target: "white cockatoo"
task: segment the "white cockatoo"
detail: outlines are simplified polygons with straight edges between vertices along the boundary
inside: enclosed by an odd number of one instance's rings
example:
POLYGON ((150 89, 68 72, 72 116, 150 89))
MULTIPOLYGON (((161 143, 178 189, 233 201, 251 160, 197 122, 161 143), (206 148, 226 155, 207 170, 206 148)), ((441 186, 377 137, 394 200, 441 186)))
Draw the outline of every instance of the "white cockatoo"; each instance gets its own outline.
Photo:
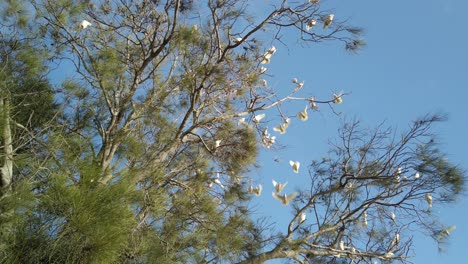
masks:
POLYGON ((300 162, 298 161, 294 161, 290 160, 289 163, 293 170, 293 172, 297 174, 298 172, 299 174, 300 162))
POLYGON ((293 193, 289 195, 284 194, 282 195, 279 194, 275 192, 272 192, 272 196, 276 199, 282 202, 283 205, 288 205, 291 200, 295 198, 298 194, 297 193, 293 193))
POLYGON ((272 180, 272 183, 275 189, 276 194, 277 193, 281 193, 284 188, 288 183, 289 182, 281 183, 277 182, 274 180, 272 180))
POLYGON ((400 242, 400 237, 399 233, 396 233, 391 242, 391 246, 395 246, 399 244, 398 243, 400 242))
POLYGON ((238 121, 238 126, 245 125, 243 126, 248 126, 248 124, 245 120, 245 118, 240 118, 238 121))
POLYGON ((298 82, 294 90, 295 91, 297 92, 298 91, 303 87, 304 83, 304 81, 303 81, 299 83, 298 82))
POLYGON ((264 78, 263 80, 262 78, 261 83, 263 87, 267 87, 267 82, 264 78))
POLYGON ((303 212, 302 212, 299 217, 299 224, 302 224, 306 219, 306 214, 303 212))
POLYGON ((396 216, 394 212, 391 212, 390 214, 390 218, 394 224, 395 222, 396 224, 396 219, 395 221, 396 217, 396 216))
POLYGON ((297 117, 302 121, 307 121, 308 119, 308 115, 307 110, 308 106, 306 105, 305 109, 297 114, 297 117))
POLYGON ((234 38, 233 41, 236 45, 237 44, 241 42, 242 40, 242 38, 240 37, 236 37, 238 38, 234 38))
POLYGON ((334 14, 330 14, 326 16, 324 20, 323 30, 324 29, 325 29, 332 23, 334 18, 334 14))
POLYGON ((286 132, 286 130, 289 126, 290 122, 290 118, 287 118, 284 123, 278 126, 273 128, 273 130, 280 133, 281 134, 285 134, 286 132))
POLYGON ((263 114, 261 114, 255 115, 252 121, 255 123, 259 123, 265 116, 264 112, 263 114))
POLYGON ((222 141, 223 140, 216 140, 215 143, 215 148, 218 148, 220 145, 222 141))
POLYGON ((223 184, 222 184, 220 180, 220 176, 218 172, 217 175, 217 177, 212 181, 221 187, 223 189, 225 188, 223 184))
POLYGON ((340 94, 336 95, 338 94, 333 94, 333 99, 334 97, 333 103, 337 104, 341 104, 343 102, 342 95, 343 94, 340 94))
POLYGON ((266 72, 267 70, 268 69, 264 67, 260 67, 259 70, 260 74, 262 74, 266 72))
POLYGON ((416 172, 414 176, 415 179, 419 179, 420 177, 420 173, 418 172, 416 172))
POLYGON ((344 241, 341 240, 339 244, 339 246, 340 250, 344 251, 345 250, 345 246, 344 241))
POLYGON ((316 25, 317 21, 318 20, 313 19, 309 20, 309 21, 306 26, 306 30, 308 31, 316 25))
POLYGON ((431 193, 427 193, 425 197, 426 200, 428 204, 428 207, 431 208, 433 203, 433 199, 431 193))
POLYGON ((367 227, 368 223, 367 216, 367 212, 364 212, 363 214, 363 218, 362 223, 364 227, 367 227))
POLYGON ((249 186, 248 191, 248 192, 257 196, 260 196, 261 195, 262 189, 263 189, 261 184, 260 183, 257 187, 253 187, 252 185, 249 186))
POLYGON ((80 29, 85 29, 93 24, 89 22, 90 21, 84 20, 80 23, 79 27, 80 25, 80 29))

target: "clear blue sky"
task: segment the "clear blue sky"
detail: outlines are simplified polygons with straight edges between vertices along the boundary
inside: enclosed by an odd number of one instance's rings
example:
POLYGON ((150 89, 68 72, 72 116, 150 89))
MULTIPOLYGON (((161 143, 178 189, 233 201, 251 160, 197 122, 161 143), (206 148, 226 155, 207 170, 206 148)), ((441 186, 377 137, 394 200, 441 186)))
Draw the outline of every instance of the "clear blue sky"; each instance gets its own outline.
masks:
MULTIPOLYGON (((268 67, 271 77, 267 78, 270 86, 279 90, 292 88, 290 81, 293 76, 305 81, 302 95, 316 95, 322 98, 340 90, 351 93, 337 109, 350 118, 357 117, 367 126, 373 126, 384 120, 390 125, 405 129, 410 121, 427 113, 442 112, 448 114, 449 120, 435 127, 442 149, 447 153, 450 160, 468 170, 467 150, 468 106, 465 102, 468 95, 468 34, 466 16, 468 1, 461 0, 393 1, 358 0, 326 1, 322 4, 332 8, 336 19, 347 18, 352 24, 363 27, 368 45, 357 55, 348 54, 338 44, 326 43, 303 48, 297 45, 287 47, 279 43, 275 43, 278 50, 268 67)), ((307 182, 306 164, 326 153, 328 140, 336 138, 339 119, 331 114, 328 107, 323 106, 321 112, 310 114, 309 119, 305 124, 295 119, 287 134, 278 138, 286 147, 285 151, 262 153, 260 163, 263 167, 250 174, 264 185, 264 193, 256 204, 257 216, 268 216, 272 222, 277 222, 280 230, 284 230, 290 208, 280 206, 271 196, 271 179, 290 182, 289 191, 307 182), (301 161, 304 167, 299 175, 292 174, 288 163, 289 159, 301 161), (280 164, 273 161, 274 157, 281 159, 280 164)), ((466 251, 468 240, 468 197, 461 197, 457 204, 449 207, 434 205, 434 211, 449 225, 457 225, 443 254, 438 253, 436 244, 426 237, 416 236, 415 241, 414 263, 466 263, 466 251)), ((303 105, 296 105, 288 109, 291 116, 303 109, 303 105)), ((291 46, 296 41, 291 35, 291 46)))

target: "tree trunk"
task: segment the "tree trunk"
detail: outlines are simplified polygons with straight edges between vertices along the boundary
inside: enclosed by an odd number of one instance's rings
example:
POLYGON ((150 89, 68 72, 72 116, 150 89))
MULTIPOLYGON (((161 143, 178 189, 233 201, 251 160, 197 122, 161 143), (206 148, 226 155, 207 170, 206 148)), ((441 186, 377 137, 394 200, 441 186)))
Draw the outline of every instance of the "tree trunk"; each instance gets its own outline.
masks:
POLYGON ((9 188, 12 181, 13 173, 13 155, 12 136, 10 122, 10 108, 9 110, 10 104, 9 99, 6 97, 0 99, 1 122, 2 126, 3 155, 3 165, 1 168, 1 188, 4 189, 9 188))

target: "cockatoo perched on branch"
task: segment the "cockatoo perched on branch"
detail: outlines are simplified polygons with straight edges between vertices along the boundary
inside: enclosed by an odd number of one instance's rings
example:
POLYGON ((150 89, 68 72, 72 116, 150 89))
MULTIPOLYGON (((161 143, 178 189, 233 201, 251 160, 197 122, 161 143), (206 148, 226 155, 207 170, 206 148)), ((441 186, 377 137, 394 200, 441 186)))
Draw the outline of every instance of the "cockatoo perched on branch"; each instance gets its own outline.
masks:
POLYGON ((432 207, 433 199, 431 193, 427 193, 425 197, 426 200, 428 204, 429 209, 430 208, 432 207))
POLYGON ((330 25, 333 21, 334 17, 334 14, 330 14, 326 16, 324 20, 323 30, 324 29, 325 29, 330 26, 330 25))
POLYGON ((80 29, 85 29, 90 26, 93 24, 89 22, 90 21, 84 20, 80 23, 80 29))

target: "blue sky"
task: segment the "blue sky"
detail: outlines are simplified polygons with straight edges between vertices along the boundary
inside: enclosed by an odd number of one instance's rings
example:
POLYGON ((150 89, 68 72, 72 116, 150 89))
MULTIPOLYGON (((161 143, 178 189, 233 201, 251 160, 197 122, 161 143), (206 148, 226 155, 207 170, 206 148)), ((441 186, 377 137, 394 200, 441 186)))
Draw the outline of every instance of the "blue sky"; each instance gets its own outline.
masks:
MULTIPOLYGON (((467 151, 468 107, 465 101, 468 96, 468 34, 466 16, 468 1, 458 0, 402 1, 343 0, 323 2, 324 6, 332 8, 336 19, 348 19, 354 25, 363 27, 368 45, 356 55, 348 53, 335 43, 325 43, 303 48, 298 45, 293 38, 289 47, 276 42, 277 52, 268 67, 270 76, 268 80, 269 85, 279 91, 293 88, 290 81, 293 76, 305 81, 302 95, 316 95, 323 98, 341 90, 352 93, 335 109, 350 118, 358 117, 365 126, 374 126, 383 121, 402 130, 408 127, 409 122, 427 113, 441 112, 448 114, 449 120, 434 127, 443 150, 447 153, 450 160, 468 170, 467 151)), ((309 119, 305 124, 295 119, 287 134, 278 138, 286 147, 283 151, 262 153, 260 161, 261 168, 253 171, 251 175, 265 185, 264 192, 256 207, 258 216, 267 216, 282 229, 289 217, 289 208, 280 207, 270 194, 272 190, 271 179, 290 182, 289 190, 308 182, 305 168, 298 176, 291 173, 288 160, 300 160, 304 167, 310 160, 321 157, 327 150, 327 141, 336 138, 339 118, 331 114, 328 107, 323 106, 321 112, 310 114, 309 119), (274 162, 273 158, 279 158, 281 162, 274 162)), ((456 204, 449 206, 434 206, 434 211, 449 225, 456 225, 457 229, 452 233, 450 242, 445 248, 445 253, 438 253, 436 244, 426 237, 415 236, 415 263, 461 263, 465 261, 465 251, 468 244, 468 197, 461 197, 456 204)), ((303 105, 295 105, 288 108, 289 114, 293 115, 303 109, 303 105)))

